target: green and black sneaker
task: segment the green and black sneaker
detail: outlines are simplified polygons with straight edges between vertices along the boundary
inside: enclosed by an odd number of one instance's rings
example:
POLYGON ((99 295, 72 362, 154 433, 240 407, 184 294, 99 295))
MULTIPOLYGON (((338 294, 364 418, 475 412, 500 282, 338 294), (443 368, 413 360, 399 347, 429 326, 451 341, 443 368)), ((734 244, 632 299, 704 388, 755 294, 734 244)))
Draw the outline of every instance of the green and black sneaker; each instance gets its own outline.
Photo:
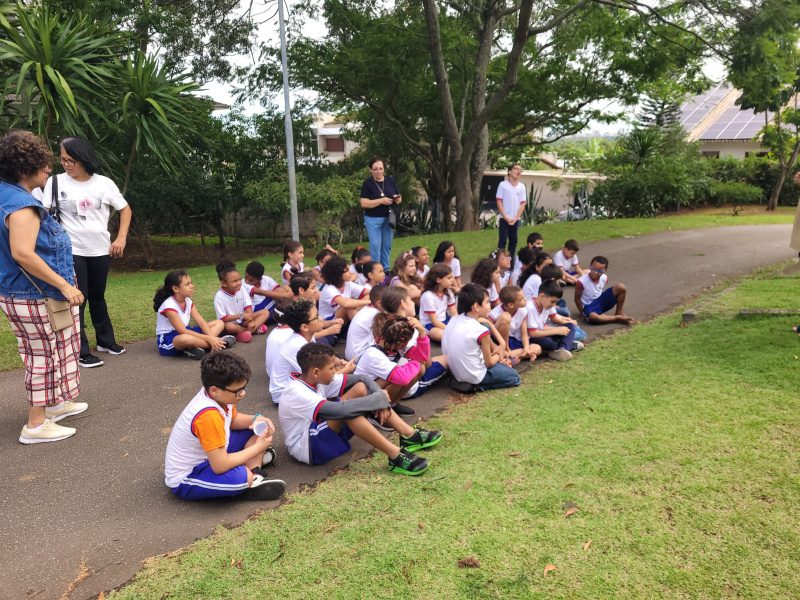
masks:
POLYGON ((400 436, 400 448, 408 452, 416 452, 422 449, 429 448, 438 444, 442 439, 442 434, 438 431, 430 431, 417 428, 412 436, 408 437, 400 436))
POLYGON ((390 471, 412 476, 420 475, 426 471, 429 465, 428 461, 402 448, 399 454, 395 459, 388 459, 390 471))

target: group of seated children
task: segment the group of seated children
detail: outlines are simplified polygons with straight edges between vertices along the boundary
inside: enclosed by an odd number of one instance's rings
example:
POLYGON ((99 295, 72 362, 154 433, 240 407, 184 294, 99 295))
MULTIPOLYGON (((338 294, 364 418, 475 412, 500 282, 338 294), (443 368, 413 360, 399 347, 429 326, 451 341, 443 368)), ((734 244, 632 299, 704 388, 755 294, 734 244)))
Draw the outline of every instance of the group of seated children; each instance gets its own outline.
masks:
POLYGON ((400 255, 388 277, 363 248, 355 249, 350 265, 329 246, 317 255, 318 266, 306 272, 302 244, 287 243, 280 284, 264 274, 262 263, 248 263, 244 281, 232 262, 222 262, 217 269, 221 287, 213 300, 218 319, 206 323, 191 301, 195 286, 184 271, 171 271, 154 297, 159 353, 200 359, 202 388, 178 419, 169 439, 165 468, 167 486, 181 499, 201 499, 232 496, 262 500, 280 497, 286 483, 268 476, 263 469, 276 457, 271 444, 276 427, 265 416, 239 414, 235 406, 243 398, 251 373, 246 361, 232 353, 214 352, 267 332, 266 323, 277 323, 266 340, 265 361, 271 398, 278 407, 279 421, 288 451, 297 461, 318 466, 350 451, 350 438, 355 435, 387 455, 390 471, 416 476, 428 469, 428 461, 415 453, 440 443, 442 433, 411 427, 401 417, 416 412, 400 401, 419 396, 450 371, 452 388, 465 392, 519 386, 520 378, 513 366, 522 359, 535 360, 543 353, 555 360, 567 360, 584 346, 575 337, 580 328, 563 305, 563 285, 575 284, 575 304, 586 323, 633 322, 623 311, 626 291, 622 283, 606 289, 608 260, 601 256, 593 258, 586 272, 580 268, 575 240, 569 240, 554 259, 542 251, 542 237, 532 233, 513 270, 509 254, 501 250, 476 265, 471 283, 461 284, 461 267, 452 242, 441 242, 430 266, 427 248, 417 247, 400 255), (344 338, 344 358, 337 357, 331 347, 344 338), (441 343, 443 355, 431 357, 431 340, 441 343), (398 432, 398 444, 389 441, 380 431, 398 432))

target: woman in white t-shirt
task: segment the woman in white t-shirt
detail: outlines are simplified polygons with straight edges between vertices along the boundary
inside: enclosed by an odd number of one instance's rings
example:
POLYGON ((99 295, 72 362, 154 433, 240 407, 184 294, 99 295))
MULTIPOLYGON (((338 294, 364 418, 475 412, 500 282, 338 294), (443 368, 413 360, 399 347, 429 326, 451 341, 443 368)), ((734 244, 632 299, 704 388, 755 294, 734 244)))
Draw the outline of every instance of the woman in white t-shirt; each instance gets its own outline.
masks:
POLYGON ((116 355, 124 353, 126 349, 117 344, 104 297, 111 259, 123 256, 132 215, 132 210, 112 180, 99 174, 101 164, 92 146, 83 138, 71 137, 61 141, 60 160, 65 172, 49 179, 43 194, 43 203, 67 231, 72 243, 74 266, 78 285, 86 300, 80 307, 81 343, 79 365, 86 368, 101 366, 105 363, 90 352, 88 339, 86 335, 84 314, 87 301, 95 333, 98 351, 116 355), (112 242, 108 227, 112 209, 120 213, 118 234, 112 242))
POLYGON ((522 169, 520 165, 514 164, 509 167, 506 179, 499 184, 496 195, 497 206, 500 218, 498 248, 505 249, 507 240, 509 253, 513 256, 517 248, 519 223, 527 202, 527 193, 524 185, 520 180, 522 169))

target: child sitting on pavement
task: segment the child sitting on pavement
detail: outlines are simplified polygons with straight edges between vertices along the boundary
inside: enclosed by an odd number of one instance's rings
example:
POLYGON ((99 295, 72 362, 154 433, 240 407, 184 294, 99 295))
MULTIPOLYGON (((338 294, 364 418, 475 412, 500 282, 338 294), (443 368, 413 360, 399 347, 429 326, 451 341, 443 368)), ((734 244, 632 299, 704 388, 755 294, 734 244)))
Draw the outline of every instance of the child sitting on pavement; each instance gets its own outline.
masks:
POLYGON ((220 282, 220 287, 214 298, 214 306, 217 316, 225 325, 225 332, 236 336, 237 341, 247 343, 251 341, 254 334, 263 334, 267 332, 266 323, 270 316, 270 310, 264 309, 258 311, 254 311, 251 297, 243 288, 242 278, 233 263, 229 261, 222 261, 216 268, 220 282))
POLYGON ((286 298, 292 296, 286 287, 280 285, 273 279, 265 274, 265 269, 263 264, 258 261, 252 261, 246 265, 244 281, 241 286, 251 297, 254 312, 266 309, 272 314, 273 307, 278 299, 286 298))
POLYGON ((517 286, 505 286, 499 291, 500 304, 492 309, 488 317, 504 340, 511 357, 520 359, 527 358, 532 362, 541 354, 542 350, 538 344, 530 344, 527 325, 527 301, 521 289, 517 286))
MULTIPOLYGON (((390 288, 381 285, 371 288, 369 292, 370 304, 359 311, 352 320, 348 329, 344 355, 347 360, 358 359, 365 350, 374 344, 374 338, 372 330, 372 326, 376 316, 382 311, 381 302, 382 295, 390 288)), ((375 263, 382 267, 380 263, 375 263)))
POLYGON ((574 341, 576 321, 558 314, 556 310, 556 304, 563 294, 561 286, 552 280, 543 284, 540 288, 537 297, 528 302, 527 326, 530 339, 546 351, 549 358, 559 361, 569 361, 572 357, 572 351, 578 351, 583 349, 583 343, 574 341))
POLYGON ((485 390, 517 386, 520 382, 519 374, 510 366, 511 359, 505 356, 504 349, 494 344, 491 339, 490 330, 478 320, 487 319, 490 309, 487 290, 476 284, 467 284, 461 289, 458 299, 458 315, 452 318, 445 329, 441 347, 448 358, 448 366, 456 382, 472 386, 471 390, 485 390))
POLYGON ((624 314, 624 305, 626 298, 626 286, 622 283, 617 283, 610 288, 603 290, 608 280, 607 273, 609 261, 605 256, 596 256, 591 261, 589 271, 577 280, 575 292, 575 303, 579 312, 588 323, 593 324, 621 323, 627 325, 635 324, 635 319, 624 314), (604 314, 616 306, 616 312, 612 315, 604 314))
POLYGON ((576 240, 571 239, 564 242, 564 247, 553 256, 553 263, 562 269, 563 279, 567 285, 575 285, 578 278, 584 274, 584 270, 580 266, 577 254, 579 247, 576 240))
POLYGON ((270 447, 275 431, 273 423, 266 417, 238 412, 236 406, 245 395, 245 390, 252 373, 244 359, 233 353, 214 352, 204 357, 200 364, 200 374, 203 387, 182 411, 170 433, 165 459, 165 483, 177 497, 187 500, 202 500, 234 496, 244 500, 275 500, 283 494, 286 486, 284 481, 268 477, 262 468, 274 459, 275 453, 270 447), (258 421, 266 422, 266 431, 261 435, 256 435, 252 429, 258 421))
POLYGON ((289 453, 298 461, 309 464, 323 464, 351 450, 349 440, 354 434, 388 456, 389 471, 410 475, 420 475, 428 469, 428 461, 414 454, 419 450, 434 446, 442 440, 441 432, 414 428, 404 422, 389 406, 388 394, 367 376, 337 374, 335 354, 329 346, 311 343, 301 347, 296 356, 301 373, 294 373, 284 389, 279 409, 279 417, 289 453), (398 432, 400 436, 399 447, 388 440, 370 423, 367 416, 398 432))

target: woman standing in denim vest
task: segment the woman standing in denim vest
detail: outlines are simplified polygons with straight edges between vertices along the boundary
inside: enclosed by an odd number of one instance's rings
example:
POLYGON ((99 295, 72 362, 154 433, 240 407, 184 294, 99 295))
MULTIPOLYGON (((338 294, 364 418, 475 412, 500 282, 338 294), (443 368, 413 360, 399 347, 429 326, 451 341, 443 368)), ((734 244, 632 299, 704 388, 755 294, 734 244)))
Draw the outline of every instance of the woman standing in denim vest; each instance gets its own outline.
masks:
POLYGON ((402 198, 393 177, 385 176, 384 160, 379 157, 372 157, 369 162, 371 177, 363 182, 360 195, 360 204, 364 211, 364 218, 365 226, 369 240, 369 249, 372 260, 380 262, 386 271, 389 271, 392 240, 394 231, 389 218, 390 206, 402 203, 402 198))
POLYGON ((75 285, 71 242, 66 232, 31 194, 32 190, 45 184, 51 171, 52 155, 46 144, 32 133, 12 130, 0 139, 0 296, 0 309, 6 315, 18 342, 18 349, 26 371, 25 382, 29 405, 27 424, 23 426, 19 442, 29 444, 57 441, 73 436, 76 429, 59 425, 55 421, 86 411, 87 403, 74 402, 80 391, 78 360, 80 348, 78 307, 83 301, 83 295, 75 285), (44 298, 67 300, 72 307, 74 326, 53 332, 44 298), (33 278, 33 282, 27 278, 21 268, 33 278))

